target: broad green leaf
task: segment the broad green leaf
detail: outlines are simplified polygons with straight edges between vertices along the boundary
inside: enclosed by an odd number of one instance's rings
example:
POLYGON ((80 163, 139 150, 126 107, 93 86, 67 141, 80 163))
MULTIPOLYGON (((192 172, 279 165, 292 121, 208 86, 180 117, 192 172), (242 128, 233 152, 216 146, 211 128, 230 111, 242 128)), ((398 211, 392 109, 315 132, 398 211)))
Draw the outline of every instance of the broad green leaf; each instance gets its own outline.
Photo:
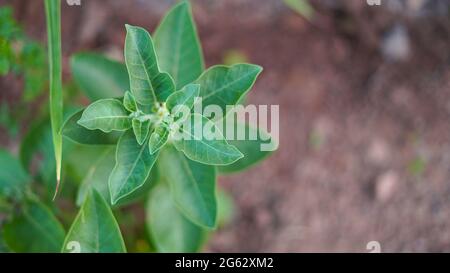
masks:
POLYGON ((217 192, 217 204, 218 210, 217 223, 218 227, 222 227, 225 226, 231 222, 235 212, 234 213, 235 209, 232 196, 230 195, 222 189, 218 189, 217 192))
POLYGON ((215 193, 215 167, 206 165, 190 160, 169 144, 161 150, 158 165, 160 169, 160 174, 170 185, 173 198, 175 203, 180 211, 193 222, 201 226, 210 228, 214 228, 216 224, 217 208, 217 203, 215 193))
POLYGON ((169 252, 194 252, 199 251, 202 245, 205 240, 206 230, 196 225, 187 219, 177 208, 173 200, 168 187, 164 184, 160 184, 154 189, 152 191, 148 199, 146 207, 146 221, 147 229, 158 252, 168 253, 169 252))
POLYGON ((75 142, 80 144, 91 145, 115 145, 121 135, 121 131, 113 131, 109 133, 106 133, 98 129, 94 130, 87 129, 79 124, 78 123, 82 116, 84 110, 80 110, 71 116, 64 122, 61 133, 65 137, 75 142))
POLYGON ((256 129, 250 126, 240 122, 234 122, 234 124, 230 123, 224 125, 224 131, 226 131, 228 126, 234 126, 234 130, 235 134, 234 139, 236 140, 228 140, 228 143, 236 147, 243 155, 245 156, 232 164, 224 166, 217 166, 218 172, 223 174, 230 173, 238 172, 246 169, 258 163, 268 157, 276 147, 277 144, 271 140, 269 134, 260 129, 256 129), (245 133, 245 140, 238 140, 237 137, 236 132, 241 132, 245 133), (261 146, 262 144, 269 145, 273 145, 272 149, 261 150, 261 146), (271 151, 266 151, 268 150, 273 150, 271 151), (252 139, 249 137, 252 136, 252 139))
POLYGON ((62 64, 61 41, 61 1, 53 0, 45 0, 45 7, 47 27, 48 47, 49 70, 50 90, 50 115, 52 127, 52 132, 56 165, 56 175, 57 183, 55 193, 55 197, 58 190, 59 182, 60 182, 62 158, 62 136, 60 133, 63 121, 63 105, 62 82, 62 64))
POLYGON ((136 101, 133 95, 128 91, 126 91, 123 101, 123 104, 126 109, 130 112, 136 112, 138 109, 136 101))
POLYGON ((201 85, 200 96, 202 99, 203 108, 209 105, 219 105, 225 114, 227 104, 228 105, 234 105, 238 103, 242 96, 244 96, 251 88, 262 70, 262 67, 250 64, 237 64, 232 66, 224 66, 222 65, 214 66, 205 71, 196 82, 201 85))
POLYGON ((156 127, 154 131, 151 135, 149 142, 149 150, 152 155, 161 149, 167 142, 169 137, 169 132, 170 134, 168 127, 164 124, 162 123, 156 127))
POLYGON ((27 174, 18 160, 11 155, 6 151, 0 148, 0 198, 3 197, 14 198, 19 199, 23 197, 24 192, 27 185, 30 180, 30 178, 27 174))
POLYGON ((77 196, 76 203, 79 207, 83 203, 88 193, 94 189, 106 200, 110 200, 108 184, 108 179, 111 172, 115 164, 115 149, 111 146, 102 151, 99 156, 90 160, 90 167, 86 173, 80 186, 78 192, 77 196))
POLYGON ((9 248, 13 251, 18 252, 59 252, 63 244, 65 233, 64 229, 62 226, 53 214, 47 207, 40 203, 35 201, 27 201, 23 206, 20 212, 13 217, 12 221, 4 225, 3 230, 4 239, 9 248))
POLYGON ((173 78, 175 82, 177 90, 197 79, 204 69, 204 64, 201 46, 194 21, 190 5, 188 1, 184 1, 177 5, 168 12, 156 30, 154 36, 155 46, 161 69, 169 73, 173 78))
MULTIPOLYGON (((111 200, 108 184, 109 177, 115 165, 115 149, 111 146, 107 146, 101 151, 91 157, 89 168, 84 171, 82 181, 77 194, 76 202, 77 206, 81 206, 89 192, 94 189, 102 196, 104 200, 111 200)), ((149 191, 153 187, 153 182, 158 180, 157 168, 152 168, 152 170, 144 185, 129 195, 123 198, 115 204, 118 206, 127 205, 133 203, 147 196, 149 191)))
POLYGON ((167 108, 175 119, 176 120, 178 119, 183 107, 187 109, 191 110, 195 102, 195 98, 199 96, 200 90, 200 85, 196 84, 190 84, 186 86, 181 90, 176 92, 169 96, 166 102, 166 106, 167 108))
POLYGON ((84 110, 81 118, 77 123, 88 129, 93 130, 98 129, 106 133, 108 133, 114 130, 119 131, 123 131, 127 130, 131 128, 131 119, 128 113, 120 101, 116 99, 103 99, 95 102, 90 105, 84 110))
POLYGON ((123 134, 119 141, 116 152, 116 164, 109 178, 109 184, 111 199, 111 203, 114 205, 122 198, 130 194, 142 186, 145 182, 158 156, 158 153, 151 155, 148 146, 147 142, 142 145, 138 144, 132 131, 130 130, 123 134))
POLYGON ((87 196, 66 237, 63 245, 62 252, 69 252, 72 250, 72 246, 78 246, 81 253, 121 253, 126 252, 125 246, 119 227, 109 206, 99 193, 94 190, 92 190, 87 196))
POLYGON ((227 143, 224 137, 213 122, 197 113, 193 113, 180 128, 181 132, 174 141, 175 146, 178 150, 183 152, 186 156, 192 160, 205 164, 212 165, 225 165, 233 163, 243 157, 243 154, 235 147, 227 143))
POLYGON ((132 120, 133 133, 134 132, 137 142, 141 145, 146 141, 149 134, 150 128, 150 124, 151 124, 150 120, 146 120, 142 121, 139 119, 136 118, 132 120))
POLYGON ((71 57, 70 64, 74 79, 80 88, 91 101, 96 101, 102 99, 117 97, 122 97, 125 91, 129 89, 129 80, 127 70, 125 64, 111 60, 101 55, 92 53, 78 53, 71 57))
POLYGON ((125 44, 125 60, 129 74, 130 84, 130 88, 136 99, 141 105, 148 105, 152 107, 156 105, 158 101, 162 102, 174 91, 175 87, 172 80, 168 73, 160 72, 152 40, 149 34, 145 29, 138 27, 126 25, 127 32, 125 44))
MULTIPOLYGON (((52 138, 52 132, 50 122, 47 118, 32 125, 26 134, 21 143, 19 155, 22 165, 28 173, 33 173, 34 179, 46 185, 47 193, 53 192, 56 185, 56 176, 55 178, 56 163, 54 157, 54 150, 52 138), (39 160, 32 160, 37 159, 39 160)), ((64 142, 63 147, 63 151, 69 147, 71 143, 64 142)))

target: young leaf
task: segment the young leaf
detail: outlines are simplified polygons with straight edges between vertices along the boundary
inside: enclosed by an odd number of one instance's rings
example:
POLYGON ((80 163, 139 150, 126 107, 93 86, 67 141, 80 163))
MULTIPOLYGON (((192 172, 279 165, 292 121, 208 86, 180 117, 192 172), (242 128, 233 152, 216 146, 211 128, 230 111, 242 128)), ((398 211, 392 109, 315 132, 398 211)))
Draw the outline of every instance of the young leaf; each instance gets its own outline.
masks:
MULTIPOLYGON (((218 166, 217 169, 222 174, 238 172, 249 168, 258 163, 269 156, 273 152, 269 151, 261 151, 261 145, 265 143, 267 146, 270 142, 274 145, 273 149, 269 150, 275 150, 277 144, 272 141, 267 133, 260 129, 256 129, 250 126, 243 123, 238 122, 234 122, 234 132, 239 132, 237 131, 245 132, 245 140, 228 140, 229 144, 235 146, 238 150, 244 154, 244 157, 240 159, 232 164, 224 166, 218 166), (249 139, 249 136, 256 136, 256 139, 252 140, 249 139)), ((233 124, 225 124, 225 126, 233 126, 233 124)))
POLYGON ((92 53, 79 53, 71 57, 70 64, 74 80, 87 97, 92 101, 115 97, 123 97, 124 91, 129 89, 129 80, 127 70, 125 64, 111 60, 101 55, 92 53))
POLYGON ((225 113, 227 105, 234 105, 238 103, 241 97, 245 95, 251 88, 256 80, 257 76, 261 73, 262 67, 250 64, 237 64, 229 67, 220 65, 212 67, 205 71, 196 82, 201 85, 200 96, 202 99, 203 108, 209 105, 219 105, 225 113))
POLYGON ((132 120, 133 133, 134 132, 137 142, 141 145, 144 143, 148 136, 150 129, 150 120, 141 121, 141 120, 135 118, 135 119, 132 120))
POLYGON ((167 143, 169 135, 169 131, 168 127, 164 124, 161 124, 156 127, 154 131, 151 135, 149 142, 149 150, 152 155, 158 151, 167 143))
POLYGON ((17 159, 11 156, 9 153, 2 149, 0 149, 0 198, 3 197, 20 199, 23 195, 30 178, 25 171, 17 159))
POLYGON ((3 234, 6 242, 10 249, 16 252, 59 252, 63 243, 65 235, 65 230, 53 214, 47 207, 40 203, 35 201, 27 201, 23 206, 22 210, 18 214, 13 217, 12 221, 4 225, 3 230, 3 234))
POLYGON ((175 147, 180 151, 184 152, 185 155, 192 160, 205 164, 212 165, 228 165, 238 160, 244 156, 236 147, 229 145, 219 130, 213 122, 197 113, 193 113, 190 117, 180 128, 182 136, 178 139, 174 140, 175 147), (205 127, 211 129, 205 131, 205 127), (197 135, 199 131, 203 135, 197 135))
POLYGON ((106 133, 100 130, 91 130, 87 129, 79 124, 78 123, 82 116, 84 110, 80 110, 68 118, 63 124, 61 133, 65 137, 75 142, 80 144, 91 145, 115 145, 118 141, 119 137, 121 136, 121 132, 117 131, 114 131, 110 133, 106 133))
POLYGON ((185 86, 182 90, 175 92, 168 97, 166 103, 167 108, 175 119, 176 121, 179 117, 178 116, 182 110, 179 106, 183 106, 191 110, 195 102, 195 98, 199 96, 200 90, 200 85, 196 84, 190 84, 185 86))
POLYGON ((62 152, 62 136, 60 132, 63 121, 63 104, 62 87, 61 34, 61 1, 55 0, 45 0, 45 7, 47 23, 48 49, 50 83, 50 113, 55 157, 56 163, 56 173, 57 183, 55 191, 55 197, 57 193, 61 174, 62 152))
POLYGON ((99 193, 94 190, 92 190, 87 196, 65 239, 62 250, 62 252, 71 252, 71 246, 75 244, 80 247, 80 251, 83 253, 122 253, 127 251, 118 225, 109 206, 99 193))
POLYGON ((130 112, 136 112, 138 109, 138 107, 135 99, 133 95, 128 91, 126 91, 123 101, 123 104, 126 109, 130 112))
POLYGON ((198 163, 190 160, 169 144, 161 150, 158 165, 161 175, 170 185, 173 198, 175 203, 180 211, 193 222, 201 226, 209 228, 214 228, 216 224, 217 208, 217 203, 215 193, 215 167, 198 163))
POLYGON ((192 14, 191 8, 188 1, 184 1, 177 5, 169 11, 156 30, 154 35, 155 47, 160 65, 161 69, 169 73, 173 78, 175 82, 177 90, 197 79, 204 69, 204 64, 201 46, 192 14))
POLYGON ((151 155, 146 142, 142 146, 137 143, 134 133, 130 130, 123 134, 118 143, 116 153, 116 164, 109 178, 109 184, 111 199, 111 203, 114 205, 122 198, 130 194, 142 186, 145 182, 158 156, 158 153, 151 155))
POLYGON ((106 133, 108 133, 114 130, 119 131, 123 131, 127 130, 131 128, 131 119, 128 113, 120 101, 116 99, 103 99, 93 103, 86 108, 83 113, 81 118, 77 123, 88 129, 93 130, 98 129, 106 133))
POLYGON ((205 240, 207 231, 191 222, 179 211, 174 202, 167 186, 162 184, 153 189, 148 199, 146 207, 146 219, 147 229, 158 252, 168 253, 169 252, 195 252, 199 250, 205 240))
POLYGON ((164 101, 175 89, 173 81, 169 75, 169 74, 160 72, 152 40, 149 34, 145 29, 138 27, 126 25, 127 32, 125 44, 125 60, 129 75, 130 83, 130 88, 136 99, 140 104, 154 106, 159 101, 164 101))

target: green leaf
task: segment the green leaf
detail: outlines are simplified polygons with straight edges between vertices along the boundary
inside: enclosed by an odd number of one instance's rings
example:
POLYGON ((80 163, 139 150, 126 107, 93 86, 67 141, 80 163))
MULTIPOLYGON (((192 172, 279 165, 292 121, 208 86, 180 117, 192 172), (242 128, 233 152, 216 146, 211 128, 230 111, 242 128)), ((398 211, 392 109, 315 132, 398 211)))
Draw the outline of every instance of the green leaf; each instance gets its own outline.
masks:
POLYGON ((78 122, 81 118, 84 110, 80 110, 68 118, 64 123, 62 129, 62 135, 67 138, 75 142, 80 144, 91 145, 115 145, 121 135, 121 131, 114 131, 110 133, 106 133, 100 130, 91 130, 81 126, 78 122))
POLYGON ((93 188, 106 200, 110 200, 108 184, 108 178, 115 164, 115 150, 112 146, 104 149, 99 155, 99 156, 90 160, 90 167, 86 173, 84 178, 80 185, 77 196, 76 203, 79 207, 83 203, 86 198, 88 194, 93 188))
POLYGON ((94 190, 92 190, 86 198, 65 239, 62 252, 70 252, 72 244, 80 247, 80 252, 85 253, 122 253, 127 251, 118 225, 109 206, 99 193, 94 190))
POLYGON ((177 90, 194 81, 198 78, 204 69, 204 64, 201 46, 194 21, 190 5, 188 1, 184 1, 170 10, 164 18, 156 30, 154 37, 156 50, 161 69, 167 72, 171 75, 175 82, 177 90))
POLYGON ((170 134, 168 127, 164 124, 161 123, 156 127, 154 131, 151 135, 149 142, 149 150, 152 155, 161 149, 167 142, 169 137, 169 132, 170 134))
POLYGON ((161 150, 158 165, 162 177, 170 184, 172 194, 174 201, 178 208, 185 216, 198 225, 210 228, 214 228, 216 224, 217 208, 217 203, 215 193, 215 167, 206 165, 190 160, 169 144, 161 150))
POLYGON ((131 128, 131 119, 128 113, 120 101, 116 99, 103 99, 95 102, 88 106, 84 111, 81 118, 77 123, 88 129, 93 130, 98 129, 106 133, 108 133, 114 130, 119 131, 123 131, 127 130, 131 128))
POLYGON ((140 119, 136 118, 132 120, 133 133, 134 132, 136 139, 139 145, 141 145, 146 141, 149 134, 150 128, 151 123, 150 120, 146 120, 142 121, 140 119))
POLYGON ((193 113, 180 128, 181 131, 174 141, 175 146, 178 150, 183 152, 190 159, 204 164, 213 165, 225 165, 233 163, 243 157, 243 155, 236 147, 229 145, 219 130, 213 122, 197 113, 193 113))
POLYGON ((217 218, 218 218, 217 222, 219 227, 223 227, 230 223, 232 220, 235 213, 235 209, 232 196, 230 195, 225 191, 221 189, 218 189, 217 192, 218 214, 217 218))
MULTIPOLYGON (((81 206, 89 192, 94 189, 102 196, 104 200, 111 200, 108 182, 109 177, 115 165, 115 149, 111 146, 107 146, 101 151, 97 152, 97 154, 90 157, 91 159, 90 164, 88 169, 84 171, 82 181, 77 194, 76 202, 77 206, 81 206)), ((147 196, 149 191, 153 187, 153 182, 158 180, 157 168, 152 168, 152 170, 144 185, 140 188, 116 203, 116 206, 129 205, 127 204, 133 203, 147 196)))
POLYGON ((138 107, 135 99, 133 95, 128 91, 126 91, 123 101, 123 104, 126 109, 130 112, 136 112, 138 109, 138 107))
POLYGON ((259 74, 262 72, 262 67, 250 64, 237 64, 232 66, 224 66, 222 65, 214 66, 205 71, 196 82, 201 85, 200 96, 202 99, 203 108, 209 105, 219 105, 225 114, 226 110, 226 105, 234 105, 238 103, 241 97, 245 95, 250 90, 259 74))
POLYGON ((40 203, 35 201, 27 201, 19 213, 13 217, 12 221, 4 225, 3 230, 4 239, 10 249, 16 252, 59 252, 63 244, 65 233, 64 229, 62 226, 53 214, 47 207, 40 203))
POLYGON ((21 165, 18 160, 11 155, 6 151, 0 148, 0 197, 14 198, 19 199, 23 197, 24 192, 27 185, 30 180, 30 178, 21 165))
POLYGON ((315 12, 313 8, 308 1, 309 0, 284 0, 284 3, 290 8, 302 16, 309 20, 312 19, 313 16, 315 12))
MULTIPOLYGON (((56 169, 56 164, 54 158, 54 149, 52 139, 52 132, 49 120, 46 118, 40 121, 39 121, 32 125, 26 134, 21 143, 19 155, 22 166, 31 173, 35 174, 33 178, 38 181, 43 183, 47 189, 46 194, 50 194, 54 189, 56 185, 56 178, 54 174, 56 169), (37 159, 39 160, 32 160, 37 159)), ((67 146, 71 145, 65 141, 63 147, 63 153, 67 146)))
POLYGON ((195 102, 195 98, 199 96, 200 90, 200 85, 196 84, 190 84, 185 86, 182 90, 175 92, 167 98, 166 105, 167 108, 175 119, 177 121, 179 115, 183 109, 176 106, 183 106, 187 109, 191 110, 195 102))
POLYGON ((57 184, 55 194, 57 193, 61 174, 62 154, 62 136, 60 133, 63 121, 63 106, 62 83, 62 75, 61 30, 61 1, 55 0, 45 0, 45 6, 47 25, 48 47, 49 68, 50 88, 50 115, 52 127, 52 132, 56 165, 56 170, 57 184))
POLYGON ((122 198, 130 194, 142 186, 145 182, 159 154, 150 155, 147 142, 140 146, 137 142, 133 132, 130 130, 123 134, 119 141, 116 152, 116 164, 109 178, 109 183, 111 198, 111 203, 114 205, 122 198))
POLYGON ((237 172, 242 171, 253 166, 268 157, 276 147, 277 144, 272 141, 269 134, 260 129, 256 129, 250 126, 240 122, 234 122, 234 125, 231 123, 227 124, 225 123, 224 131, 226 130, 226 126, 234 126, 234 133, 235 132, 245 132, 245 136, 246 136, 244 140, 238 140, 235 135, 235 140, 228 140, 228 143, 236 147, 240 152, 245 156, 232 164, 224 166, 218 166, 217 168, 220 173, 224 174, 237 172), (272 151, 262 151, 260 146, 264 144, 267 145, 274 145, 273 149, 266 149, 272 151), (252 141, 250 136, 255 136, 252 141))
POLYGON ((73 76, 75 81, 88 98, 92 101, 109 98, 118 97, 122 97, 125 91, 129 89, 129 80, 127 70, 125 64, 111 60, 101 55, 92 53, 79 53, 71 57, 70 64, 73 76))
POLYGON ((138 27, 126 25, 127 32, 125 44, 125 60, 129 74, 131 91, 139 103, 143 105, 148 105, 152 107, 156 105, 158 101, 164 101, 175 89, 174 83, 169 74, 160 72, 152 40, 149 34, 145 29, 138 27))
POLYGON ((179 211, 174 202, 167 186, 162 184, 153 189, 148 199, 146 207, 146 219, 147 229, 158 252, 179 252, 183 253, 188 252, 198 252, 206 238, 206 230, 196 225, 190 221, 179 211))

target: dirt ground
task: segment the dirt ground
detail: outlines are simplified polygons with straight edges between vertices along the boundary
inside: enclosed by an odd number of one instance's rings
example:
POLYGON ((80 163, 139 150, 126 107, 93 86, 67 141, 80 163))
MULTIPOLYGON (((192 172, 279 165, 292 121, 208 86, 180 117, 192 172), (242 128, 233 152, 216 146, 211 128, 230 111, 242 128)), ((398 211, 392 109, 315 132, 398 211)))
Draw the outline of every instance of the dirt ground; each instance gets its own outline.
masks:
MULTIPOLYGON (((264 163, 244 173, 220 178, 220 182, 236 199, 237 213, 232 223, 214 235, 205 251, 234 252, 248 251, 261 252, 365 252, 368 241, 379 241, 384 252, 450 251, 450 28, 449 5, 445 0, 436 5, 421 1, 397 6, 384 3, 379 7, 370 7, 363 1, 312 1, 317 15, 310 21, 304 19, 277 0, 237 0, 217 1, 193 0, 194 12, 208 65, 220 63, 229 50, 239 50, 253 63, 262 65, 265 69, 249 97, 250 104, 280 104, 280 146, 278 151, 264 163)), ((78 50, 97 50, 121 59, 125 23, 135 24, 153 30, 163 13, 174 1, 156 1, 82 0, 82 6, 63 6, 63 46, 66 57, 78 50)), ((0 0, 0 4, 9 3, 16 7, 17 16, 30 35, 45 41, 44 14, 40 1, 0 0)))

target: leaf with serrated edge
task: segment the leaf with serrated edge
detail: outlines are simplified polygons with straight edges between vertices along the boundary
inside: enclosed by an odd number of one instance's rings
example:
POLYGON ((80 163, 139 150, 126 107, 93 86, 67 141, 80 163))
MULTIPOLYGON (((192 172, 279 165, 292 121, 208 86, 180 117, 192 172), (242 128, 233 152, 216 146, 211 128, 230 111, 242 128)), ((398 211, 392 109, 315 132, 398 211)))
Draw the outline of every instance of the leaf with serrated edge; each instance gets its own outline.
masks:
POLYGON ((195 252, 199 250, 206 238, 207 231, 188 220, 178 209, 175 204, 168 188, 165 184, 160 184, 154 189, 152 191, 148 199, 146 207, 146 217, 147 229, 158 252, 168 253, 169 252, 179 252, 177 253, 195 252))
POLYGON ((158 166, 160 170, 160 174, 170 185, 173 198, 178 208, 185 216, 198 225, 210 228, 214 228, 216 224, 217 210, 217 203, 215 193, 215 182, 216 178, 214 166, 206 165, 190 160, 180 152, 175 149, 172 145, 166 145, 160 152, 160 157, 158 161, 158 166))
POLYGON ((137 142, 141 145, 144 143, 148 136, 150 129, 150 120, 140 121, 142 120, 137 119, 133 119, 132 123, 133 131, 136 137, 137 142))
POLYGON ((156 105, 158 101, 164 101, 175 89, 174 83, 169 74, 164 72, 160 72, 152 40, 148 32, 142 28, 129 25, 126 25, 127 32, 125 46, 125 58, 130 80, 130 88, 136 99, 140 104, 154 106, 156 105))
POLYGON ((132 131, 130 130, 123 134, 118 143, 116 153, 116 164, 109 178, 109 184, 111 199, 111 203, 114 205, 122 198, 130 194, 142 186, 145 182, 158 156, 158 153, 151 155, 148 146, 147 142, 142 145, 138 144, 132 131))
POLYGON ((235 64, 237 65, 229 66, 218 65, 210 68, 203 73, 195 83, 201 84, 200 96, 202 99, 203 108, 209 105, 219 105, 225 114, 227 105, 236 105, 239 101, 251 88, 262 70, 262 67, 250 64, 235 64))
POLYGON ((169 137, 169 132, 170 134, 168 127, 164 124, 162 123, 156 127, 154 132, 151 135, 149 142, 149 149, 151 154, 153 154, 160 150, 167 142, 169 137))
POLYGON ((92 190, 87 196, 66 237, 63 245, 62 252, 70 252, 73 244, 77 244, 80 248, 79 250, 83 253, 123 253, 127 251, 117 222, 109 206, 99 193, 94 190, 92 190))
POLYGON ((128 130, 131 126, 131 119, 128 113, 120 101, 116 99, 103 99, 93 103, 86 108, 83 112, 82 116, 78 123, 88 129, 93 130, 98 129, 106 133, 110 132, 114 130, 119 131, 123 131, 128 130))
POLYGON ((213 165, 226 165, 231 164, 243 157, 243 155, 236 147, 229 145, 219 130, 212 121, 211 121, 197 113, 193 113, 183 124, 180 128, 182 135, 178 136, 174 143, 176 148, 184 153, 190 159, 204 164, 213 165), (196 132, 202 132, 201 136, 196 135, 196 132), (205 127, 213 129, 211 130, 204 130, 205 127))
POLYGON ((184 1, 171 9, 164 18, 156 30, 154 36, 155 47, 160 65, 161 69, 169 73, 173 78, 175 82, 177 90, 197 79, 204 69, 204 64, 201 46, 198 36, 190 5, 188 1, 184 1))
POLYGON ((136 101, 134 97, 131 92, 127 91, 126 92, 124 96, 123 103, 123 104, 126 109, 130 112, 136 112, 138 108, 136 101))
POLYGON ((195 98, 199 96, 200 90, 200 85, 196 84, 190 84, 185 86, 182 90, 176 92, 169 96, 166 102, 166 106, 167 108, 175 119, 176 121, 179 117, 178 116, 183 108, 180 107, 186 107, 190 111, 194 104, 195 98))

